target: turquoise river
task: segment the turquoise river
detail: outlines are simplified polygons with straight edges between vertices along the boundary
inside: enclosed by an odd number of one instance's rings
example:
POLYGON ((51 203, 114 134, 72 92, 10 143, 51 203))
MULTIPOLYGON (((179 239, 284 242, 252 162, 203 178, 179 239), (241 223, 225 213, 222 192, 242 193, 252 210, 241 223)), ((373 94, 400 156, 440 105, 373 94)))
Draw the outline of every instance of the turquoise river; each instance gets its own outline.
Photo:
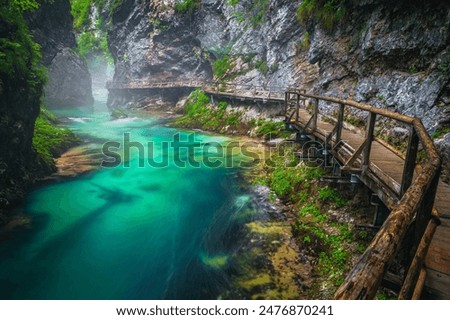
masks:
MULTIPOLYGON (((19 212, 31 218, 30 227, 19 230, 0 242, 0 299, 217 299, 231 287, 230 273, 233 256, 242 244, 238 236, 243 224, 242 216, 245 210, 246 220, 252 219, 252 210, 256 213, 249 187, 241 177, 240 169, 222 167, 212 168, 202 165, 198 169, 190 166, 183 168, 174 164, 174 156, 187 157, 187 150, 176 152, 162 148, 160 143, 171 141, 178 130, 165 126, 159 117, 137 116, 113 120, 104 102, 96 101, 94 107, 55 111, 57 115, 94 150, 107 141, 123 142, 125 132, 129 134, 131 140, 146 145, 149 141, 154 142, 153 160, 168 160, 168 166, 156 168, 144 161, 144 168, 138 164, 149 157, 147 148, 140 155, 134 147, 130 161, 113 168, 102 168, 75 177, 45 184, 32 190, 19 212)), ((196 133, 196 142, 223 142, 228 138, 196 133)), ((203 150, 198 150, 194 157, 201 158, 203 150)), ((183 132, 180 138, 187 139, 187 133, 183 132)))

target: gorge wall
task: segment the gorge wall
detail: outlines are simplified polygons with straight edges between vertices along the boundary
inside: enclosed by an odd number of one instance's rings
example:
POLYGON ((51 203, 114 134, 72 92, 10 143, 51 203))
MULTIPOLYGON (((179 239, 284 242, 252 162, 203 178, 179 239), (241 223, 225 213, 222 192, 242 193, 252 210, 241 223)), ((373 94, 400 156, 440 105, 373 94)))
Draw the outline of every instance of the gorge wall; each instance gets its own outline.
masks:
POLYGON ((92 80, 86 63, 76 52, 76 44, 73 26, 73 20, 70 10, 70 4, 69 0, 53 0, 55 1, 42 2, 38 10, 26 14, 26 19, 34 40, 41 46, 42 58, 42 62, 48 69, 48 80, 44 89, 44 103, 49 107, 73 107, 93 104, 92 87, 92 80))
MULTIPOLYGON (((437 141, 448 166, 449 160, 450 134, 444 135, 450 125, 449 64, 449 31, 450 5, 445 1, 390 1, 384 0, 340 1, 334 16, 320 18, 320 8, 329 1, 308 1, 313 8, 309 15, 297 16, 297 9, 303 1, 275 0, 210 0, 194 1, 157 0, 149 2, 140 0, 124 0, 113 15, 108 40, 116 67, 114 81, 145 79, 160 81, 190 79, 219 80, 265 86, 274 90, 282 91, 291 86, 318 94, 352 99, 420 118, 437 141), (346 12, 338 16, 342 7, 346 12)), ((387 136, 404 132, 400 124, 380 125, 380 134, 387 136)), ((110 105, 122 104, 133 98, 113 91, 110 95, 110 105)), ((322 110, 327 111, 327 105, 321 105, 322 110)))
POLYGON ((32 144, 35 122, 39 112, 46 78, 49 78, 45 89, 46 99, 51 107, 54 101, 58 107, 90 103, 92 99, 89 74, 86 66, 74 52, 75 42, 70 11, 69 0, 57 0, 43 3, 39 10, 33 12, 27 11, 23 13, 17 3, 10 0, 1 0, 0 5, 0 134, 2 138, 0 145, 0 225, 6 222, 6 210, 22 199, 28 186, 42 173, 32 144), (70 88, 71 94, 63 88, 70 88), (44 66, 49 68, 48 74, 44 66))

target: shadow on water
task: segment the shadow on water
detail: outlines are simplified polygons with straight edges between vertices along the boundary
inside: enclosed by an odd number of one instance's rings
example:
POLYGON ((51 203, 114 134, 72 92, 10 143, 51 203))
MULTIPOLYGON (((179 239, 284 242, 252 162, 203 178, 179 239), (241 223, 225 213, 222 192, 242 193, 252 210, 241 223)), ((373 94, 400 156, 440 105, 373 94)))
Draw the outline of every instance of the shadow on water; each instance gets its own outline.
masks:
MULTIPOLYGON (((18 281, 9 278, 0 280, 0 299, 12 299, 16 298, 15 291, 19 286, 28 285, 38 287, 42 280, 38 275, 45 274, 45 269, 48 269, 48 262, 53 260, 55 261, 66 253, 73 246, 80 241, 86 231, 87 227, 95 222, 99 218, 110 211, 111 207, 134 201, 138 196, 125 193, 116 188, 108 188, 94 183, 90 183, 100 191, 98 197, 107 201, 105 204, 85 215, 73 223, 62 232, 54 236, 43 244, 29 262, 28 266, 33 266, 25 271, 21 272, 17 270, 19 277, 18 281)), ((49 223, 49 214, 36 214, 34 217, 35 232, 23 232, 21 237, 14 237, 14 246, 18 245, 17 241, 24 243, 29 243, 39 232, 47 227, 49 223)), ((6 246, 1 246, 0 255, 5 258, 9 255, 15 255, 14 251, 8 249, 6 246)), ((37 299, 41 297, 32 295, 28 297, 23 296, 23 292, 21 289, 20 299, 37 299)), ((55 299, 59 297, 51 297, 55 299)))

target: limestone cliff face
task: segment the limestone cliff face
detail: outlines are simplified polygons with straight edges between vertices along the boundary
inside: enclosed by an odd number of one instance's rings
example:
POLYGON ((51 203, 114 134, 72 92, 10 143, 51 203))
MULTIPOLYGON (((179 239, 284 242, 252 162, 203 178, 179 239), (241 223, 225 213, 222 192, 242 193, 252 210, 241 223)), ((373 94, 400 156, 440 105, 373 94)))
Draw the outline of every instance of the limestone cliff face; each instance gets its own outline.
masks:
POLYGON ((76 43, 73 31, 73 19, 70 12, 70 4, 69 0, 54 0, 56 1, 43 2, 38 10, 27 14, 27 23, 35 41, 41 45, 42 59, 45 66, 48 67, 48 76, 49 80, 44 90, 44 102, 49 107, 69 107, 87 105, 92 104, 93 100, 92 93, 92 81, 86 63, 75 53, 76 43))
MULTIPOLYGON (((323 27, 321 23, 312 19, 302 23, 297 20, 296 11, 301 1, 277 0, 258 1, 240 0, 233 7, 228 0, 203 0, 193 12, 177 13, 174 9, 176 0, 155 0, 150 2, 139 0, 125 0, 114 16, 109 38, 116 65, 115 81, 126 81, 130 79, 151 79, 156 80, 179 79, 213 79, 213 62, 225 55, 229 57, 230 67, 223 79, 243 83, 261 85, 282 91, 290 86, 305 89, 309 92, 352 99, 421 118, 431 134, 450 125, 449 66, 449 27, 450 7, 446 1, 393 1, 381 0, 348 1, 347 15, 330 30, 323 27)), ((328 106, 322 105, 324 111, 328 111, 328 106)))

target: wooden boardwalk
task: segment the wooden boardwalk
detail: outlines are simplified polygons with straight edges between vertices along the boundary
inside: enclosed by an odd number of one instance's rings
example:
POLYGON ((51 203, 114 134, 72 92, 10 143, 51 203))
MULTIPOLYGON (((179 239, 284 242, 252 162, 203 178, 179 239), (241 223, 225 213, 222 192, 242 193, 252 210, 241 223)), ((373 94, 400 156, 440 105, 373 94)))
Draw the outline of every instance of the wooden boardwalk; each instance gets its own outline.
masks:
MULTIPOLYGON (((424 298, 450 299, 450 185, 440 181, 438 186, 435 203, 435 207, 440 216, 441 224, 437 228, 428 251, 425 262, 426 272, 426 277, 424 291, 424 298)), ((405 160, 396 152, 388 148, 384 145, 374 140, 370 157, 371 164, 385 174, 386 183, 398 193, 400 192, 401 183, 405 160)), ((335 155, 341 163, 345 163, 357 149, 361 146, 365 139, 363 135, 344 128, 342 131, 342 139, 347 144, 346 148, 342 148, 335 155)), ((311 131, 309 132, 324 142, 326 136, 333 130, 334 124, 318 119, 316 132, 311 131)), ((308 121, 312 117, 310 113, 304 109, 299 109, 299 120, 290 122, 299 129, 304 129, 308 121)), ((379 194, 389 208, 392 209, 396 204, 391 198, 379 194)))
POLYGON ((356 174, 384 203, 392 211, 374 239, 337 292, 335 297, 339 299, 369 299, 373 298, 388 266, 404 239, 408 229, 412 226, 415 234, 412 246, 417 249, 411 259, 411 264, 403 282, 399 297, 403 299, 424 298, 450 299, 450 186, 437 179, 441 163, 435 148, 419 120, 388 111, 357 103, 353 101, 311 95, 295 89, 266 88, 240 84, 193 81, 159 83, 146 80, 139 80, 122 83, 112 82, 107 84, 108 90, 138 90, 143 89, 200 88, 208 94, 220 98, 267 103, 284 103, 286 123, 298 131, 320 140, 325 146, 342 165, 340 169, 356 174), (407 154, 404 155, 388 144, 374 137, 374 129, 377 117, 387 117, 403 123, 410 128, 407 154), (348 108, 356 108, 368 113, 365 133, 347 129, 344 125, 344 111, 348 108), (319 110, 319 100, 336 106, 337 119, 322 119, 319 110), (417 163, 416 158, 420 143, 428 158, 425 162, 417 163), (306 111, 306 100, 312 101, 313 111, 306 111))
POLYGON ((200 88, 206 93, 224 99, 264 103, 284 103, 284 89, 277 87, 266 87, 251 85, 231 83, 221 82, 189 81, 179 81, 157 82, 149 80, 135 80, 137 81, 121 82, 107 82, 107 90, 122 90, 163 89, 191 89, 200 88))

